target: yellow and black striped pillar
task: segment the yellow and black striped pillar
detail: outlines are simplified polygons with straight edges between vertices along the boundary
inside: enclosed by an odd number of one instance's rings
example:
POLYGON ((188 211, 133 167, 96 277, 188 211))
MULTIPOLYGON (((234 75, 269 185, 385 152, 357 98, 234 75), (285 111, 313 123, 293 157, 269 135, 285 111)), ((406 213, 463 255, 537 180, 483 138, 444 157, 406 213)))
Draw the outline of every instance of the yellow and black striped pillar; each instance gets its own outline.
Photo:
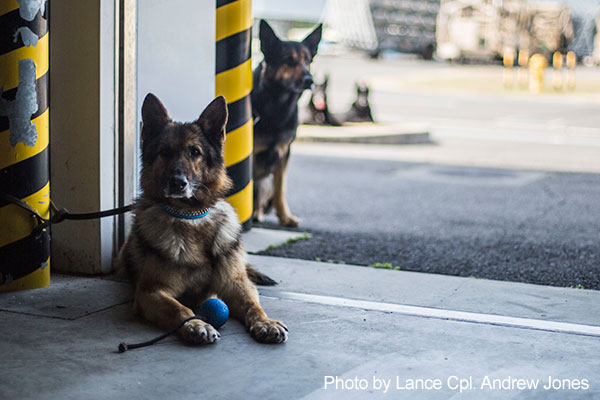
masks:
MULTIPOLYGON (((26 0, 1 0, 0 5, 0 192, 19 198, 45 218, 49 218, 49 157, 48 153, 49 135, 48 82, 49 53, 47 9, 46 1, 26 0)), ((50 247, 50 233, 46 230, 35 236, 30 235, 37 223, 29 213, 0 197, 0 291, 6 291, 37 288, 49 285, 50 281, 49 261, 50 247)))
POLYGON ((252 157, 253 141, 253 127, 250 94, 252 87, 251 47, 252 29, 252 19, 251 0, 217 0, 216 19, 216 66, 215 89, 217 96, 223 95, 228 103, 229 117, 226 129, 227 135, 224 155, 228 173, 234 183, 234 187, 227 199, 236 210, 245 231, 251 228, 253 207, 252 157))

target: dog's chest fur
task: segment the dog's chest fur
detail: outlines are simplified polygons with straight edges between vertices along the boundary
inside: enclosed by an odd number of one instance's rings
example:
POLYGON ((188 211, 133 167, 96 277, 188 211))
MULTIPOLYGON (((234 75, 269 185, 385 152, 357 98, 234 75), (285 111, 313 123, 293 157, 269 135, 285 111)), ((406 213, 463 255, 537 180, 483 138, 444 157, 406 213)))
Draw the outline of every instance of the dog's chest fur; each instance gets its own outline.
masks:
POLYGON ((259 116, 268 129, 277 131, 286 129, 295 129, 297 126, 297 104, 300 94, 292 92, 280 87, 275 83, 271 82, 271 87, 267 89, 267 83, 264 75, 265 65, 263 61, 255 70, 253 74, 253 90, 251 94, 253 110, 255 117, 259 116))
POLYGON ((190 220, 177 218, 168 215, 157 205, 139 209, 136 216, 136 222, 139 226, 138 231, 133 230, 138 236, 142 231, 146 237, 141 239, 157 251, 167 261, 178 265, 192 267, 200 267, 214 264, 216 259, 228 253, 234 248, 239 246, 240 236, 240 226, 237 222, 237 218, 231 206, 222 200, 217 202, 208 215, 202 218, 190 220))

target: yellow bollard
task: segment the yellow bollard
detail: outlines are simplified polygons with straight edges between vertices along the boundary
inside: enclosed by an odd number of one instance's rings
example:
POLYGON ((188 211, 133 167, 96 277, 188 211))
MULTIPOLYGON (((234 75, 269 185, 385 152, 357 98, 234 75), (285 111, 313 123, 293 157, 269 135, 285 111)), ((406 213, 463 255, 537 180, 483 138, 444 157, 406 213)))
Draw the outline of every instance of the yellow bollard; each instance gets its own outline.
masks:
MULTIPOLYGON (((0 18, 2 25, 0 40, 0 195, 10 195, 21 200, 44 218, 49 218, 49 158, 48 154, 49 134, 48 78, 49 62, 49 40, 46 1, 28 2, 11 0, 0 2, 0 18)), ((48 228, 32 234, 38 223, 30 213, 0 197, 0 292, 44 287, 50 284, 50 234, 48 228)))
POLYGON ((527 88, 529 76, 528 78, 529 51, 525 50, 520 50, 518 56, 518 62, 519 66, 518 73, 518 78, 519 86, 523 89, 527 88))
POLYGON ((531 93, 540 93, 543 88, 543 79, 544 71, 547 66, 547 60, 543 55, 539 54, 534 54, 531 58, 529 62, 529 71, 530 77, 529 86, 531 93))
POLYGON ((553 77, 553 86, 556 91, 561 90, 563 86, 562 72, 563 64, 563 55, 559 52, 555 52, 553 55, 553 70, 554 68, 553 77))
POLYGON ((511 49, 512 50, 505 50, 503 58, 503 63, 504 67, 503 74, 503 83, 505 88, 512 88, 514 83, 514 70, 513 70, 515 58, 515 51, 511 49))
POLYGON ((251 47, 252 31, 252 7, 251 0, 217 0, 216 19, 216 68, 215 87, 216 95, 223 95, 228 103, 229 117, 226 128, 227 136, 225 144, 224 156, 228 174, 233 181, 234 186, 227 199, 236 210, 244 230, 249 230, 252 224, 253 202, 252 160, 253 142, 253 124, 250 94, 252 87, 251 47))
POLYGON ((576 86, 575 75, 575 70, 577 62, 577 56, 573 51, 569 51, 566 56, 567 74, 567 88, 570 90, 575 90, 576 86))

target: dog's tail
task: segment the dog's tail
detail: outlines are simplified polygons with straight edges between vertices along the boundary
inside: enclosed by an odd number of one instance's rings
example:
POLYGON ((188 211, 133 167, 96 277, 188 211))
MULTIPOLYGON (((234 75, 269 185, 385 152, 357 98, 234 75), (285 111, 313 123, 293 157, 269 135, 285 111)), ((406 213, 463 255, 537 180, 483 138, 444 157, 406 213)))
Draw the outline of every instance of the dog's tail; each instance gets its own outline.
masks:
POLYGON ((246 268, 247 274, 250 280, 254 283, 258 285, 267 286, 272 286, 277 285, 277 282, 268 276, 262 273, 257 270, 250 264, 246 264, 246 268))

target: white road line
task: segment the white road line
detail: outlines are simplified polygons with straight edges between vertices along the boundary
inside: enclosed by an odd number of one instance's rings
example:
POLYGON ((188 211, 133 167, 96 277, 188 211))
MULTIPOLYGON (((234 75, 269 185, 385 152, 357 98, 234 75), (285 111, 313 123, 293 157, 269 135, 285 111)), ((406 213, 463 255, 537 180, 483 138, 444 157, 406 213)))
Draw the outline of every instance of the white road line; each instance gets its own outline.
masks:
POLYGON ((528 329, 569 334, 600 337, 600 326, 550 321, 517 317, 495 315, 480 313, 449 310, 371 301, 342 298, 338 297, 317 295, 292 292, 286 292, 267 290, 260 290, 261 295, 268 298, 283 299, 334 306, 356 308, 375 311, 390 312, 413 316, 480 324, 528 329))

